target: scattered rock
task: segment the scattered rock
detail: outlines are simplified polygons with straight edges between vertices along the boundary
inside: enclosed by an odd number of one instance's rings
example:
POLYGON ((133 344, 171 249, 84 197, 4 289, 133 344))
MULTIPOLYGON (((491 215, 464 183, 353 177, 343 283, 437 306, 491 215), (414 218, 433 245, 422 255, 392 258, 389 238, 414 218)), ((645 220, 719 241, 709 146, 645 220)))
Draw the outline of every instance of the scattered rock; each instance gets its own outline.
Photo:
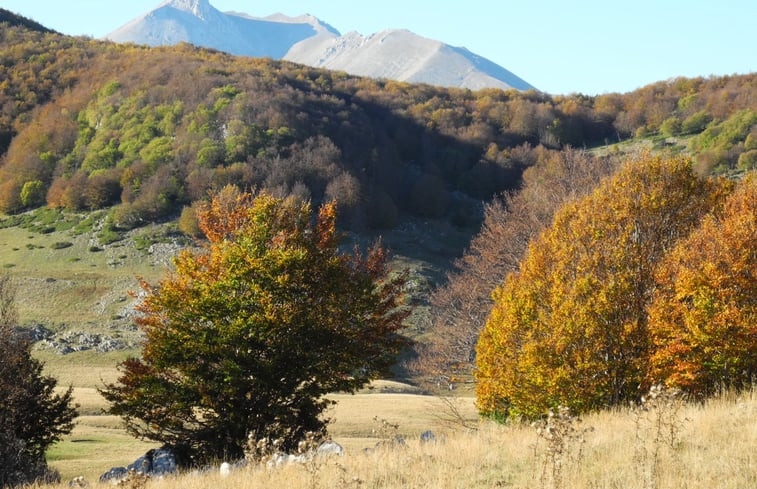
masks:
POLYGON ((177 470, 176 456, 172 449, 166 447, 158 449, 152 449, 140 457, 127 467, 116 467, 111 469, 107 472, 100 476, 99 481, 116 483, 125 479, 130 472, 142 475, 151 476, 161 476, 175 473, 177 470))
POLYGON ((114 467, 100 476, 99 482, 103 483, 107 482, 116 483, 126 478, 128 471, 125 467, 114 467))
POLYGON ((177 464, 176 457, 173 451, 166 448, 161 448, 153 451, 152 456, 152 470, 151 475, 158 476, 175 473, 178 469, 177 464))
POLYGON ((135 471, 136 473, 147 474, 152 473, 152 460, 151 451, 140 457, 127 467, 127 471, 135 471))
POLYGON ((298 455, 281 453, 276 453, 267 464, 268 466, 277 467, 284 465, 296 463, 306 463, 309 459, 308 455, 302 454, 298 455))
POLYGON ((323 443, 318 447, 316 451, 317 455, 325 455, 323 456, 336 455, 341 456, 345 453, 343 447, 339 444, 333 441, 328 441, 323 443))
POLYGON ((423 443, 436 442, 436 437, 433 431, 429 430, 424 432, 420 435, 420 441, 423 443))
POLYGON ((14 335, 18 338, 26 340, 34 343, 48 338, 52 336, 52 332, 44 326, 40 324, 37 324, 30 327, 18 327, 14 328, 14 335))
POLYGON ((220 469, 219 469, 221 477, 226 477, 230 475, 232 466, 228 462, 224 462, 220 465, 220 469))
POLYGON ((83 476, 78 476, 73 479, 69 482, 68 487, 73 488, 85 488, 89 486, 89 483, 85 480, 83 476))
POLYGON ((39 347, 49 349, 58 354, 62 355, 69 354, 74 352, 92 350, 102 353, 127 349, 134 346, 133 342, 128 342, 121 338, 101 334, 68 331, 48 336, 40 340, 39 347))

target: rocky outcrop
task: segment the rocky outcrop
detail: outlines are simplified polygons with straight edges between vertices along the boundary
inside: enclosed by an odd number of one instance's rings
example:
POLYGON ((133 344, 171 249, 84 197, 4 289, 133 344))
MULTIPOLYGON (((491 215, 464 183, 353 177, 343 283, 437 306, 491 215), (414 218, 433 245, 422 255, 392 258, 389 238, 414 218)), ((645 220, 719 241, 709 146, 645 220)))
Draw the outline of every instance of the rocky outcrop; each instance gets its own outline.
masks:
POLYGON ((38 348, 50 350, 58 354, 63 355, 81 351, 93 350, 102 353, 133 348, 137 346, 136 340, 128 340, 121 337, 102 334, 71 331, 66 331, 61 333, 50 335, 39 341, 38 348))
POLYGON ((150 450, 127 467, 114 467, 100 476, 99 482, 106 482, 117 483, 127 478, 130 473, 134 473, 152 477, 160 477, 176 473, 178 469, 177 458, 175 452, 169 448, 164 447, 162 448, 150 450))

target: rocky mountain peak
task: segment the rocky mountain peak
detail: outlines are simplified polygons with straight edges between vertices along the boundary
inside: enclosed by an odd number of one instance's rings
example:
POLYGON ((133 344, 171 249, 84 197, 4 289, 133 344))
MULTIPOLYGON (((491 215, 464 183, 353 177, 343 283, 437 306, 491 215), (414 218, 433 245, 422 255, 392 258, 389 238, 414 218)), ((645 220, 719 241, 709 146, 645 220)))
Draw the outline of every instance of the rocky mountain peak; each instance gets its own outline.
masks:
POLYGON ((207 19, 210 13, 216 10, 211 5, 208 0, 166 0, 160 7, 167 6, 172 7, 176 9, 190 13, 202 19, 207 19))

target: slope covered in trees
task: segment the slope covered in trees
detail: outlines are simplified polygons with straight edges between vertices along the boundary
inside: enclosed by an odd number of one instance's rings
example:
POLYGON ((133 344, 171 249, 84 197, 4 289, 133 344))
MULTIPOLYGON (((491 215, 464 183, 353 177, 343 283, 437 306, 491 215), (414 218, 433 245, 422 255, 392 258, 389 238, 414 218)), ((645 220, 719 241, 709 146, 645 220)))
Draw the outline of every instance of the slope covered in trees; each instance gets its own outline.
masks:
POLYGON ((686 135, 710 130, 714 133, 691 146, 710 155, 701 166, 719 171, 750 167, 754 158, 748 154, 755 137, 752 118, 757 106, 757 77, 752 75, 662 82, 625 95, 551 97, 543 93, 490 90, 475 92, 360 78, 266 59, 239 58, 186 46, 154 49, 120 45, 39 32, 2 22, 0 34, 0 211, 10 213, 45 204, 70 209, 93 209, 119 204, 112 217, 117 225, 129 227, 177 213, 183 207, 232 182, 244 187, 265 187, 279 196, 293 194, 319 202, 337 197, 341 202, 344 224, 392 226, 399 211, 425 217, 442 217, 454 209, 517 186, 523 169, 530 165, 529 152, 514 150, 526 144, 558 150, 568 146, 585 146, 663 130, 686 135))

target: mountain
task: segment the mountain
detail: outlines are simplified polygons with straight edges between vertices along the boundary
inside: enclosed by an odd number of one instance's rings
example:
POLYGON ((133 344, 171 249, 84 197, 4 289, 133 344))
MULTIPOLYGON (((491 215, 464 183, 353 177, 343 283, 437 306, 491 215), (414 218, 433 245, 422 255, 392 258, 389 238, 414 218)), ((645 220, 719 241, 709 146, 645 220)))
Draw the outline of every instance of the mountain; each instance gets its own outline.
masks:
POLYGON ((337 31, 312 16, 302 16, 294 18, 278 15, 267 18, 258 18, 238 13, 221 13, 206 0, 169 0, 160 4, 157 8, 142 16, 135 19, 105 37, 119 43, 131 42, 153 46, 170 45, 186 42, 199 46, 217 49, 231 54, 258 57, 282 58, 293 45, 315 35, 327 33, 333 36, 340 35, 337 31))
POLYGON ((450 46, 442 42, 422 37, 406 30, 387 30, 366 37, 354 31, 343 36, 334 28, 310 15, 291 17, 280 14, 259 18, 236 12, 220 12, 206 0, 167 0, 148 13, 135 19, 105 37, 119 43, 131 42, 153 46, 171 45, 183 42, 216 49, 236 55, 282 59, 312 66, 341 71, 356 75, 471 89, 492 88, 527 90, 534 87, 500 66, 463 48, 450 46))
POLYGON ((350 74, 451 87, 463 87, 472 89, 493 88, 527 90, 534 87, 500 66, 463 48, 453 47, 441 42, 419 36, 407 30, 386 30, 366 37, 354 32, 339 37, 327 36, 315 36, 304 40, 292 47, 284 59, 312 66, 345 71, 350 74))

